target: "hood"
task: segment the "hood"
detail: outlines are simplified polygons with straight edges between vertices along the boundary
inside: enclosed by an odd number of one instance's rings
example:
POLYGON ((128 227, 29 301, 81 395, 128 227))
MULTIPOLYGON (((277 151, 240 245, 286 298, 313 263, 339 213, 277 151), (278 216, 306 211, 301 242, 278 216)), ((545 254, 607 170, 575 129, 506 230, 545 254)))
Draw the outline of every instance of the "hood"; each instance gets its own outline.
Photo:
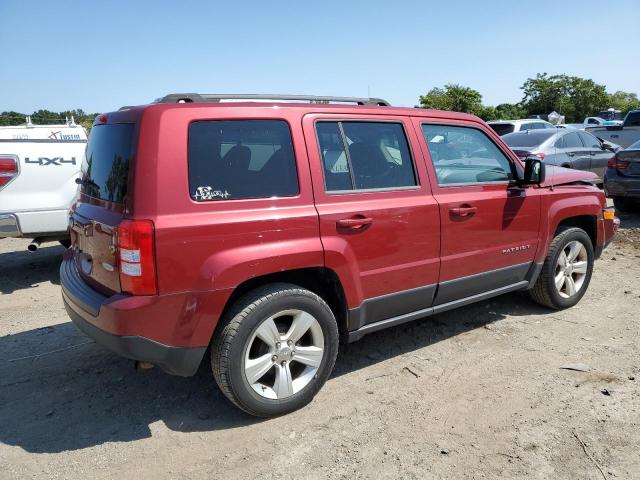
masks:
POLYGON ((554 185, 558 185, 582 181, 591 182, 599 178, 596 174, 592 172, 573 169, 550 165, 546 165, 545 182, 540 186, 547 187, 554 185))

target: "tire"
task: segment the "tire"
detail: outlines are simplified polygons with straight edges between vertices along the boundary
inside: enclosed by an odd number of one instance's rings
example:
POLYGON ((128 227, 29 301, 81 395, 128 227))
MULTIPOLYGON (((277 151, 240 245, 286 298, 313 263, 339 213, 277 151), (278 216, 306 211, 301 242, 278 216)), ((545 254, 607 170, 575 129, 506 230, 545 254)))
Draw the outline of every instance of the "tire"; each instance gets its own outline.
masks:
POLYGON ((562 309, 571 307, 578 303, 588 288, 592 274, 595 256, 591 239, 583 229, 572 227, 563 227, 553 240, 539 276, 534 286, 529 292, 533 300, 542 305, 554 309, 562 309), (570 262, 572 267, 562 267, 560 258, 563 253, 568 261, 573 253, 572 247, 578 243, 585 249, 577 252, 577 258, 570 262), (560 287, 556 287, 556 280, 562 283, 560 287), (574 293, 571 293, 571 281, 573 285, 574 293))
POLYGON ((633 200, 628 198, 620 197, 613 197, 613 201, 615 208, 621 212, 625 213, 629 213, 633 211, 635 206, 636 206, 633 200))
POLYGON ((71 240, 69 239, 62 239, 64 240, 59 240, 59 243, 64 247, 67 249, 71 246, 71 240))
POLYGON ((279 283, 261 287, 241 297, 229 310, 222 320, 213 338, 211 352, 211 364, 214 378, 224 395, 239 408, 252 415, 262 417, 278 416, 298 409, 309 403, 327 380, 334 366, 338 350, 338 327, 332 311, 323 299, 314 293, 292 284, 279 283))

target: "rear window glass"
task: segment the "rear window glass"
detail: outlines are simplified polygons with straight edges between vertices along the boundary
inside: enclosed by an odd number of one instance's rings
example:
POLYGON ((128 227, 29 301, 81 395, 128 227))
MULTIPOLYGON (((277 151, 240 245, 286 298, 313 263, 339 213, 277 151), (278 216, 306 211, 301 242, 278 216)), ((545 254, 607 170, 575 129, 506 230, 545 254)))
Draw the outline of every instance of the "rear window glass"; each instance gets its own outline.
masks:
POLYGON ((82 183, 81 192, 92 197, 112 202, 123 203, 127 193, 129 167, 133 153, 132 148, 134 130, 135 124, 108 124, 106 125, 97 125, 92 128, 86 150, 86 160, 82 170, 82 183))
POLYGON ((197 201, 281 197, 294 196, 299 193, 297 171, 289 126, 285 121, 275 120, 236 120, 232 121, 199 121, 191 123, 189 127, 188 154, 190 196, 197 201))
POLYGON ((625 126, 640 126, 640 112, 631 112, 633 113, 629 113, 625 121, 625 126))
POLYGON ((534 131, 530 131, 527 133, 514 133, 503 136, 503 140, 511 147, 535 147, 540 145, 557 133, 554 131, 545 130, 534 131))
POLYGON ((408 144, 401 124, 388 122, 362 122, 347 121, 343 122, 318 122, 316 127, 324 168, 326 191, 366 190, 371 189, 389 189, 416 186, 416 180, 408 144))
POLYGON ((514 125, 512 124, 489 124, 489 125, 497 134, 501 136, 504 135, 511 133, 514 131, 514 125))

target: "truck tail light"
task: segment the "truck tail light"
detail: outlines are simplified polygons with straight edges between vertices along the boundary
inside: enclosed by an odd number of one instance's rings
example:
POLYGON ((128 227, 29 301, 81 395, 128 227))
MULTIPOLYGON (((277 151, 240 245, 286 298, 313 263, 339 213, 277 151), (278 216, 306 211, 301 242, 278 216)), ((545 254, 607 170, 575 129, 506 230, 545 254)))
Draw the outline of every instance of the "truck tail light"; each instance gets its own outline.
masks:
POLYGON ((2 156, 0 159, 0 189, 7 185, 10 182, 17 176, 19 172, 18 168, 18 163, 17 158, 13 157, 8 157, 2 156))
POLYGON ((155 263, 154 240, 154 224, 148 220, 124 220, 117 226, 117 255, 119 267, 119 276, 122 291, 135 295, 152 295, 157 294, 157 285, 155 263))
POLYGON ((616 169, 620 171, 625 171, 629 166, 630 162, 620 159, 620 158, 617 153, 615 156, 611 157, 608 161, 608 167, 616 169))

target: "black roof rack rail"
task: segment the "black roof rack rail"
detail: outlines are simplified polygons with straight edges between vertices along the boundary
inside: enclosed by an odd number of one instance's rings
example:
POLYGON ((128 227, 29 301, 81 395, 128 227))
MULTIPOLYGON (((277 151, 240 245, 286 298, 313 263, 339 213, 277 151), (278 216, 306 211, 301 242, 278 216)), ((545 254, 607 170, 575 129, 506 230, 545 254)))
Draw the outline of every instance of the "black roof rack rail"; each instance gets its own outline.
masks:
POLYGON ((342 97, 330 96, 294 95, 254 94, 208 94, 186 93, 169 94, 155 100, 154 103, 186 103, 219 102, 222 100, 254 100, 299 101, 306 101, 310 103, 324 104, 329 103, 354 103, 360 105, 390 106, 390 103, 383 99, 377 98, 342 97))

